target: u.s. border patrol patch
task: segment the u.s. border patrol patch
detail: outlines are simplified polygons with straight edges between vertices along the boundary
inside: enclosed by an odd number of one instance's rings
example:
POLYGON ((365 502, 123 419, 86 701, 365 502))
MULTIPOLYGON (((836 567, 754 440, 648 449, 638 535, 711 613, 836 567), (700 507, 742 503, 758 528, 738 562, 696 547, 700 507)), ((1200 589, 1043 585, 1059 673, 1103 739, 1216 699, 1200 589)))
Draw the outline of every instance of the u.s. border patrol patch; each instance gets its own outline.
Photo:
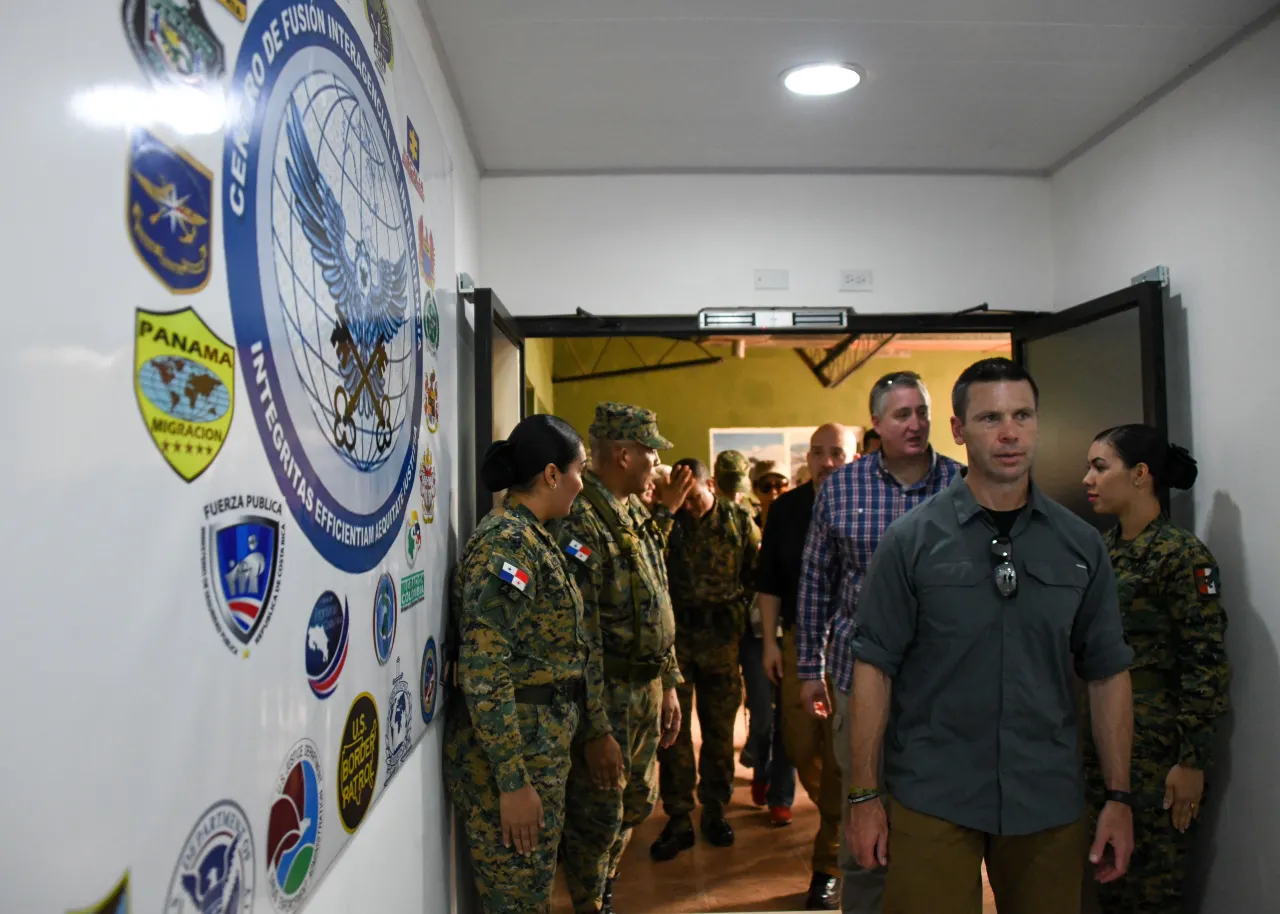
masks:
POLYGON ((255 853, 249 820, 239 805, 228 799, 214 804, 202 814, 190 832, 175 866, 163 910, 169 912, 215 912, 219 914, 250 914, 254 911, 255 853))
POLYGON ((233 495, 207 504, 204 509, 201 564, 205 600, 210 615, 225 645, 230 652, 249 656, 249 643, 261 641, 273 613, 280 586, 284 554, 285 528, 282 519, 283 506, 278 499, 254 495, 233 495))
POLYGON ((127 870, 120 880, 104 898, 92 906, 68 912, 68 914, 130 914, 129 872, 127 870))
POLYGON ((134 384, 136 397, 145 426, 162 457, 183 480, 189 483, 201 475, 219 454, 230 428, 234 408, 235 348, 217 336, 191 307, 171 312, 136 311, 134 384))
POLYGON ((1202 600, 1211 600, 1220 596, 1220 579, 1218 565, 1208 563, 1196 565, 1194 571, 1198 597, 1202 600))
POLYGON ((421 287, 410 199, 392 116, 358 32, 336 0, 262 0, 253 7, 228 91, 240 100, 225 130, 221 211, 231 315, 261 444, 299 527, 326 562, 354 575, 376 568, 399 537, 417 466, 423 391, 421 287), (275 51, 263 54, 264 39, 275 51))
POLYGON ((122 17, 127 37, 137 62, 156 86, 184 86, 203 89, 215 86, 225 71, 225 49, 212 30, 198 0, 123 0, 122 17))
POLYGON ((342 733, 337 765, 338 809, 343 828, 349 833, 355 833, 372 803, 376 788, 380 757, 379 748, 380 744, 378 710, 373 696, 367 691, 357 696, 351 706, 342 733))
POLYGON ((136 128, 131 132, 128 170, 127 227, 132 245, 143 264, 170 291, 177 294, 195 293, 208 285, 211 269, 211 238, 213 175, 208 169, 185 151, 170 147, 145 128, 136 128))
POLYGON ((412 691, 403 674, 397 669, 388 699, 385 742, 386 779, 388 783, 402 764, 412 748, 412 691))

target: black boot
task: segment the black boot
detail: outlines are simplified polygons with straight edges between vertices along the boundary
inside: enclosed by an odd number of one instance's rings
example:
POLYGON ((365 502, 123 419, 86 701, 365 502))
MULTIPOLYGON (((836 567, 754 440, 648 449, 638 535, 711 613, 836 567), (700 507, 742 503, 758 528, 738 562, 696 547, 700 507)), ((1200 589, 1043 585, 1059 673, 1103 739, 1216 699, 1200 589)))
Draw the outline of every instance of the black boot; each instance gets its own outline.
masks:
POLYGON ((656 861, 665 861, 673 859, 682 851, 692 848, 695 842, 695 836, 691 821, 686 817, 669 820, 658 838, 650 847, 651 858, 656 861))
POLYGON ((821 873, 815 873, 812 877, 805 904, 805 910, 840 910, 840 884, 837 878, 821 873))
POLYGON ((733 845, 735 836, 732 827, 726 820, 722 811, 704 809, 701 819, 701 830, 704 837, 711 844, 718 847, 728 847, 733 845))
POLYGON ((613 878, 606 880, 602 901, 601 914, 614 914, 614 910, 612 905, 613 895, 613 878))

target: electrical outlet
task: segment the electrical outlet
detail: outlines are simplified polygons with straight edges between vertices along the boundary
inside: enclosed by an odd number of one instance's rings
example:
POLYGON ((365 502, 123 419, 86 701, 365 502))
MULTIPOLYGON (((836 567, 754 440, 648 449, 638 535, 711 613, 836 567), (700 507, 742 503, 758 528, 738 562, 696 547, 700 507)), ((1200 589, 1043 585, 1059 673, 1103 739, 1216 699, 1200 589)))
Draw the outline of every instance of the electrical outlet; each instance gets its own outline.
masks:
POLYGON ((765 291, 788 290, 789 286, 789 271, 784 269, 756 269, 754 273, 754 288, 758 291, 765 291))
POLYGON ((862 292, 871 291, 873 287, 872 271, 868 269, 848 269, 841 272, 840 276, 839 291, 846 292, 862 292))

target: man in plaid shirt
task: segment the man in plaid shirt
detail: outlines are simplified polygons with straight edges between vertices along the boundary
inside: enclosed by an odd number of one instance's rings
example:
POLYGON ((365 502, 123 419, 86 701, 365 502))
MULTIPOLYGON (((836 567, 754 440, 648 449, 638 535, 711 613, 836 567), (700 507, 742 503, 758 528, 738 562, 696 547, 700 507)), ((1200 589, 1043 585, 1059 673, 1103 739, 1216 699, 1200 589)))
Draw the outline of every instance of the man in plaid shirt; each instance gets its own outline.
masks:
MULTIPOLYGON (((854 660, 852 650, 855 611, 860 585, 880 538, 891 522, 949 485, 962 471, 960 463, 936 453, 929 444, 930 406, 928 391, 918 374, 903 371, 882 376, 872 388, 868 404, 873 425, 881 440, 880 450, 835 471, 818 492, 802 565, 796 631, 798 677, 803 680, 802 697, 807 713, 826 720, 847 793, 851 765, 848 714, 854 660)), ((847 914, 879 914, 885 873, 860 868, 841 836, 842 910, 847 914)))

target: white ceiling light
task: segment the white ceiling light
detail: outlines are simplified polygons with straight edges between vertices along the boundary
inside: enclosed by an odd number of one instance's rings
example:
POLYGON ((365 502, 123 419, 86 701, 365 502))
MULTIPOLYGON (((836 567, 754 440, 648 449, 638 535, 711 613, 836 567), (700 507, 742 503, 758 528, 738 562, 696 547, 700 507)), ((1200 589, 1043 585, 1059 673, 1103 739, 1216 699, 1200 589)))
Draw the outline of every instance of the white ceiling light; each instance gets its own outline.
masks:
POLYGON ((781 77, 787 89, 796 94, 808 96, 822 96, 838 94, 853 89, 861 80, 861 74, 853 65, 839 63, 824 63, 799 66, 786 71, 781 77))

